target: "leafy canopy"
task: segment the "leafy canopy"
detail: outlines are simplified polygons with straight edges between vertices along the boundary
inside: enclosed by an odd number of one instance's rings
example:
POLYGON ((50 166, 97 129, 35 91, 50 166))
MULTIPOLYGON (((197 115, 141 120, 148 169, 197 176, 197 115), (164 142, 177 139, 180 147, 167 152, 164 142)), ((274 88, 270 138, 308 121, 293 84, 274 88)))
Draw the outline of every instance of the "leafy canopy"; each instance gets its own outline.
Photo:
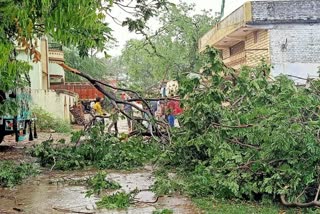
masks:
POLYGON ((209 15, 209 11, 204 11, 200 14, 192 15, 195 9, 195 5, 189 5, 181 2, 178 6, 172 5, 168 6, 168 11, 162 13, 159 19, 160 21, 160 28, 150 36, 147 36, 146 39, 140 40, 132 40, 128 41, 122 53, 122 60, 128 71, 129 80, 134 83, 137 88, 142 88, 148 91, 148 88, 160 82, 165 79, 175 78, 185 72, 196 72, 200 67, 198 49, 198 39, 211 28, 215 24, 215 19, 209 15))
MULTIPOLYGON (((25 49, 26 53, 30 54, 33 58, 35 62, 40 60, 40 54, 37 50, 37 38, 44 36, 49 36, 55 41, 67 46, 74 46, 78 48, 80 56, 86 56, 91 48, 99 51, 104 51, 107 43, 112 39, 111 32, 107 18, 114 7, 120 7, 123 9, 128 6, 133 10, 132 14, 134 18, 128 18, 122 25, 128 26, 130 30, 142 29, 145 22, 156 13, 156 11, 165 6, 166 0, 151 0, 143 1, 137 0, 133 1, 113 0, 105 1, 87 0, 2 0, 0 2, 0 90, 6 91, 15 89, 26 85, 27 81, 27 77, 30 67, 26 62, 16 61, 17 52, 15 48, 18 45, 25 49)), ((16 107, 11 103, 10 108, 1 106, 0 113, 16 107)), ((11 102, 7 99, 6 103, 11 102)))

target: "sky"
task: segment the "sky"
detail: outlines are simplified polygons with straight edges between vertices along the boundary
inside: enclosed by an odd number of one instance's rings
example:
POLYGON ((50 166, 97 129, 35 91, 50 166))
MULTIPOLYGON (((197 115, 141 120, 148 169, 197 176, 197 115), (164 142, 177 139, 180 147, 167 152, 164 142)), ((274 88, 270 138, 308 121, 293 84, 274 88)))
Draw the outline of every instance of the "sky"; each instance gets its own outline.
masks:
MULTIPOLYGON (((127 29, 127 27, 122 27, 117 24, 113 21, 109 19, 110 26, 113 30, 113 35, 117 40, 118 42, 116 46, 109 49, 108 52, 111 56, 119 56, 121 53, 121 51, 127 41, 134 38, 138 39, 143 38, 138 35, 134 33, 130 33, 127 29)), ((216 12, 220 12, 221 6, 221 0, 181 0, 183 2, 189 3, 193 3, 196 5, 196 9, 195 14, 200 12, 205 9, 208 10, 212 9, 212 14, 210 15, 214 16, 216 12)), ((227 15, 235 9, 245 2, 245 0, 226 0, 225 13, 225 15, 227 15)), ((116 17, 120 20, 123 20, 126 16, 127 18, 128 14, 120 9, 115 7, 113 11, 112 10, 112 15, 116 17)), ((179 4, 180 0, 170 0, 170 2, 177 4, 179 4)), ((158 27, 156 26, 152 26, 156 29, 158 27)), ((151 23, 155 23, 157 22, 153 22, 151 23)))

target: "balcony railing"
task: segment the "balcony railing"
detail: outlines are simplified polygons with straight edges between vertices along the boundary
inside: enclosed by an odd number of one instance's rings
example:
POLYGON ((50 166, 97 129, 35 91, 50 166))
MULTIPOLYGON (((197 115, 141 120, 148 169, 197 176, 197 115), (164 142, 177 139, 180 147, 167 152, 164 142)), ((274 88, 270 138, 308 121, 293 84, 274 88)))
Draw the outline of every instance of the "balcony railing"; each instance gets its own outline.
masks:
POLYGON ((62 50, 62 45, 57 43, 48 43, 48 49, 51 50, 58 50, 62 51, 63 49, 62 50))
POLYGON ((55 63, 64 62, 64 54, 63 49, 61 44, 55 43, 48 43, 49 55, 49 60, 51 63, 55 63))
POLYGON ((228 67, 232 67, 236 69, 242 66, 242 65, 255 66, 262 62, 260 61, 263 59, 265 59, 268 63, 269 61, 269 54, 268 49, 247 49, 237 54, 231 56, 227 58, 223 59, 223 61, 228 67))
POLYGON ((227 58, 223 59, 223 62, 228 66, 232 67, 239 64, 245 64, 246 58, 246 51, 242 51, 244 52, 241 52, 237 54, 231 56, 227 58))

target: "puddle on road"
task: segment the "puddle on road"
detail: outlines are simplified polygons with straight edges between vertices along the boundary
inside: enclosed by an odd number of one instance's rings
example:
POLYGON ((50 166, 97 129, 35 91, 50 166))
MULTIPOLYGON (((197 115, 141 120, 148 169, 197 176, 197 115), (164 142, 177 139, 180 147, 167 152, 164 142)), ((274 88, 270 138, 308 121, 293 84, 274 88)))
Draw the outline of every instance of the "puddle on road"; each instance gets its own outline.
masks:
POLYGON ((107 178, 120 183, 124 192, 129 192, 135 189, 142 190, 134 200, 139 201, 126 210, 97 210, 95 203, 100 199, 95 197, 85 198, 86 187, 83 184, 87 178, 95 174, 95 171, 59 172, 53 172, 50 174, 42 174, 29 180, 14 189, 0 189, 0 213, 30 213, 45 214, 50 213, 54 214, 69 213, 87 213, 134 214, 150 214, 157 209, 172 209, 174 213, 185 214, 194 214, 199 213, 188 199, 180 196, 168 197, 160 197, 158 200, 153 193, 148 190, 154 181, 152 171, 144 170, 145 171, 127 172, 121 172, 109 171, 107 178))

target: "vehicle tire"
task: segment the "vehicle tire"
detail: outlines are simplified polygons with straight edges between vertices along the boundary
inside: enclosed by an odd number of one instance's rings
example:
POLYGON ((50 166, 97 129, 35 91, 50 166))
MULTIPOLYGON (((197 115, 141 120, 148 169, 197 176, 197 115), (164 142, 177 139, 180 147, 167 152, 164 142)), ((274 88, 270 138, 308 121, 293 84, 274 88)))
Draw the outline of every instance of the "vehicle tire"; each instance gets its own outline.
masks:
POLYGON ((3 141, 4 137, 4 136, 1 132, 0 134, 0 143, 3 141))

